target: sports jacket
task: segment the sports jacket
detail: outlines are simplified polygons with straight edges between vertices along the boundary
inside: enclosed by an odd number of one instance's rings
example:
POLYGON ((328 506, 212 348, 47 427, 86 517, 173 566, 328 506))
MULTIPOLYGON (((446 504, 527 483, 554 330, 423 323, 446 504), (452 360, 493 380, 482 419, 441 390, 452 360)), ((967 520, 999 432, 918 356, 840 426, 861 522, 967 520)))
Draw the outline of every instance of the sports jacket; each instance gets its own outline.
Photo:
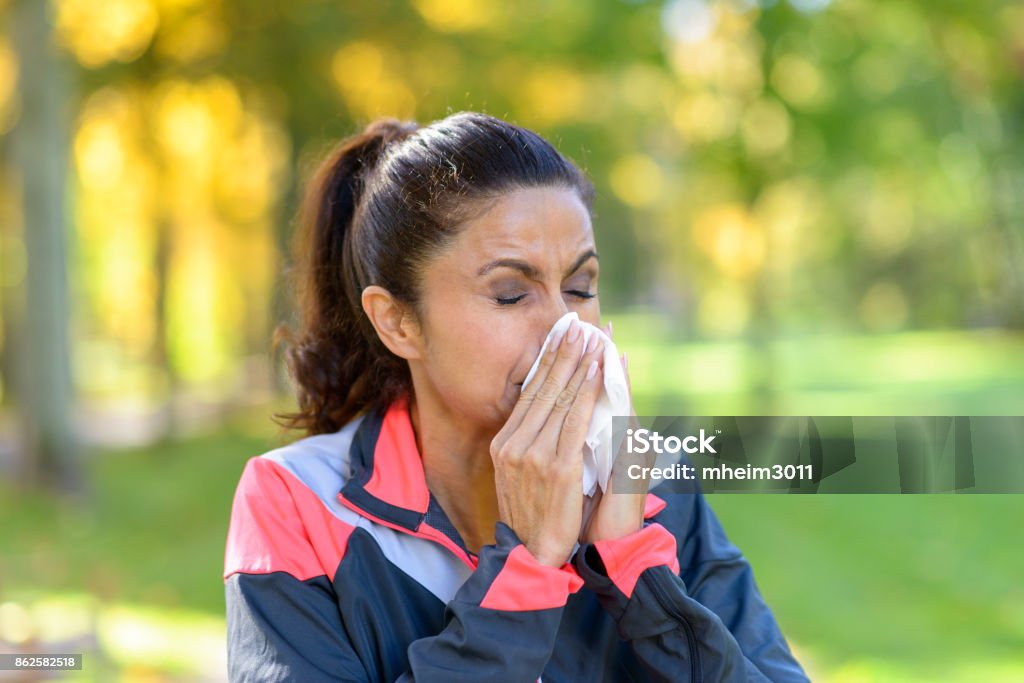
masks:
POLYGON ((471 555, 427 488, 405 398, 383 411, 364 414, 336 433, 309 437, 247 461, 234 497, 225 563, 229 674, 232 681, 355 681, 475 683, 630 681, 807 681, 758 591, 748 562, 728 539, 700 492, 647 497, 645 528, 622 539, 583 545, 561 569, 539 564, 507 525, 497 524, 496 542, 471 555))

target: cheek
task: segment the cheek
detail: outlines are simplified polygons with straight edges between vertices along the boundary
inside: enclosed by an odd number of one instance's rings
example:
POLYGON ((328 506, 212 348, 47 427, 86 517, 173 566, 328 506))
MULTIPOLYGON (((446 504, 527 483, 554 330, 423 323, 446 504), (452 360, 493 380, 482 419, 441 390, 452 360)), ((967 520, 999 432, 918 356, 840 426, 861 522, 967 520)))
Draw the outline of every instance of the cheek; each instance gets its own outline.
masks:
POLYGON ((601 327, 600 316, 600 305, 598 296, 592 299, 587 301, 582 305, 575 308, 581 320, 598 327, 601 327))
POLYGON ((480 377, 487 375, 489 380, 497 380, 499 375, 503 377, 511 373, 520 352, 519 337, 510 330, 506 330, 498 324, 487 324, 487 321, 478 319, 463 325, 460 334, 451 339, 446 364, 460 368, 463 374, 480 377))
POLYGON ((475 315, 448 319, 440 334, 432 338, 427 349, 428 370, 439 390, 451 400, 459 402, 491 401, 504 395, 510 382, 516 381, 513 376, 521 362, 523 335, 510 328, 509 321, 499 316, 475 315))

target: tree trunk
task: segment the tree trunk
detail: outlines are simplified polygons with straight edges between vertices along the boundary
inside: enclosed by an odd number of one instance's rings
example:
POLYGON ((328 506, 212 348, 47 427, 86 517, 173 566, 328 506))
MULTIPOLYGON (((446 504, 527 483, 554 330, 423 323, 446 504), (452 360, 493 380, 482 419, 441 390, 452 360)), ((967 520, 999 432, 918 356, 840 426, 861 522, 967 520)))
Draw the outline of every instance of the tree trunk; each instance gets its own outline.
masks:
POLYGON ((24 236, 27 258, 23 319, 18 347, 24 354, 17 368, 16 403, 25 435, 20 470, 27 483, 42 483, 68 491, 81 491, 77 443, 72 423, 72 398, 68 335, 69 303, 66 261, 67 226, 65 211, 67 167, 67 133, 65 105, 66 81, 62 61, 52 44, 48 3, 37 0, 20 0, 13 8, 13 33, 20 68, 19 82, 22 110, 12 138, 15 167, 20 175, 24 236))

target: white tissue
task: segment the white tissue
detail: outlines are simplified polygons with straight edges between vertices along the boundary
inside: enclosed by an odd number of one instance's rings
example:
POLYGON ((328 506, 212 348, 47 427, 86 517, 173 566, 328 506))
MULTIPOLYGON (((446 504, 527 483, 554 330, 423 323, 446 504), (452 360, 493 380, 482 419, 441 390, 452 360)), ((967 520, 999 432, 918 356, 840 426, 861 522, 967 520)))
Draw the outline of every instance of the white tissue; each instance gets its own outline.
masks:
MULTIPOLYGON (((583 493, 591 497, 599 486, 604 493, 611 475, 615 456, 612 446, 612 416, 627 416, 631 413, 628 387, 617 349, 611 339, 596 326, 580 321, 584 340, 581 349, 585 349, 592 335, 596 334, 604 341, 603 378, 603 388, 595 406, 583 449, 583 493)), ((523 384, 527 385, 533 377, 554 334, 565 331, 573 320, 579 320, 577 313, 571 311, 558 320, 551 329, 523 384)))

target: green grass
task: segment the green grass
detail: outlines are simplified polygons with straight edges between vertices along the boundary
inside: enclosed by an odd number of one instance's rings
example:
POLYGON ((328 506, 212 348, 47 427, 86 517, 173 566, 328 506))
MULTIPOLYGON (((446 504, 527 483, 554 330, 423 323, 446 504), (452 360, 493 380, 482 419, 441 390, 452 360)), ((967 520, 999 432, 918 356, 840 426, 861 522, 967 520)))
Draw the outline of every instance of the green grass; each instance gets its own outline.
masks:
MULTIPOLYGON (((825 495, 821 496, 713 495, 708 497, 731 538, 751 560, 760 588, 786 633, 817 670, 839 676, 841 671, 889 671, 880 680, 1024 680, 1024 555, 1020 549, 1020 522, 1024 517, 1024 496, 1002 495, 825 495), (987 666, 991 673, 976 677, 987 666)), ((849 680, 877 680, 860 674, 849 680)))
POLYGON ((0 494, 0 534, 4 537, 0 568, 6 590, 22 593, 83 590, 109 601, 129 601, 223 613, 223 587, 218 578, 222 572, 224 547, 233 492, 246 459, 277 445, 269 439, 231 432, 184 441, 171 441, 145 448, 90 455, 87 461, 88 500, 57 500, 50 495, 12 490, 8 483, 0 494))
POLYGON ((616 346, 627 352, 637 411, 642 415, 737 415, 756 414, 811 415, 1024 415, 1024 335, 1000 330, 907 332, 887 335, 835 335, 811 337, 781 337, 759 347, 743 341, 678 343, 663 317, 655 313, 614 314, 616 346), (759 382, 771 387, 770 395, 757 389, 759 382))

